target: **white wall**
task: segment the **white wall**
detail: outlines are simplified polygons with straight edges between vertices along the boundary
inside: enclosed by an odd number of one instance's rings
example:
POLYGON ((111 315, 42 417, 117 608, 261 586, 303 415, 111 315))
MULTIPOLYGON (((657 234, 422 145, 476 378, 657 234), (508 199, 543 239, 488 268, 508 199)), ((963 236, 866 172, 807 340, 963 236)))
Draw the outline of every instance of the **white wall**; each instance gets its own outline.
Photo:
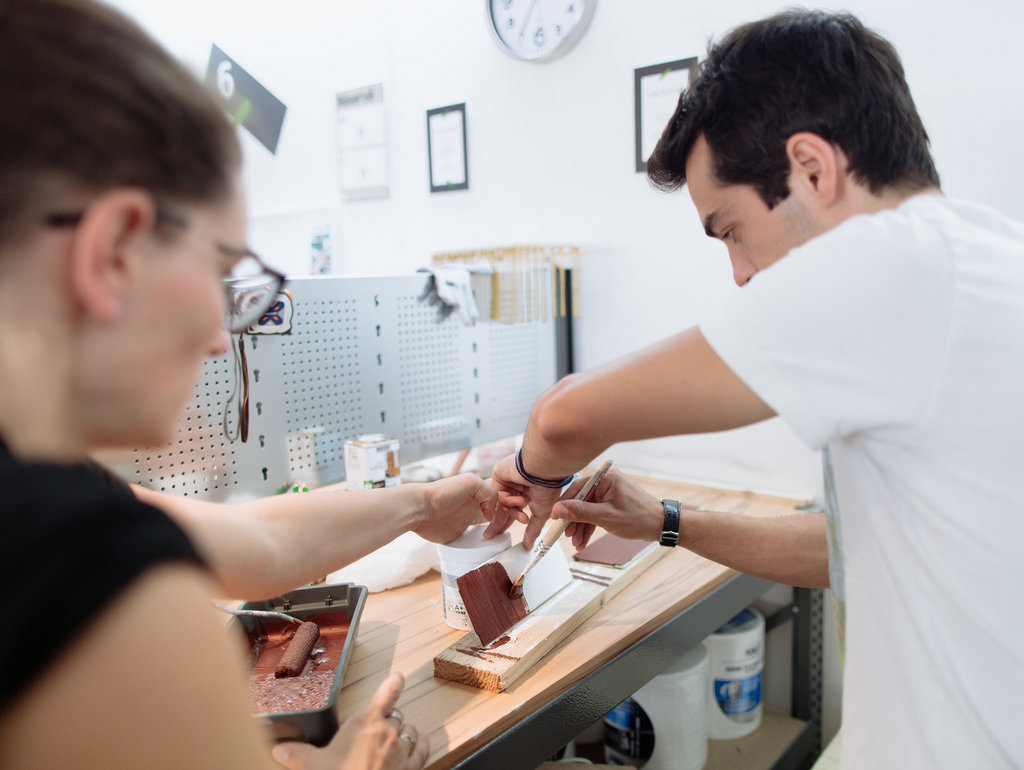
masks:
MULTIPOLYGON (((176 53, 202 73, 214 42, 288 105, 276 158, 245 134, 246 180, 251 205, 253 246, 284 269, 297 274, 308 270, 311 229, 330 224, 336 273, 408 272, 428 263, 431 253, 443 250, 522 243, 577 243, 586 246, 577 364, 586 369, 693 324, 705 310, 734 289, 724 248, 705 237, 686 194, 667 195, 653 191, 634 169, 633 68, 703 54, 709 37, 784 6, 774 0, 697 3, 672 0, 600 0, 589 32, 568 56, 543 66, 517 62, 499 52, 488 33, 484 0, 301 0, 287 5, 266 0, 184 0, 160 4, 147 0, 116 0, 176 53), (337 187, 334 142, 334 93, 383 82, 387 113, 391 171, 391 196, 381 200, 342 203, 337 187), (430 195, 427 174, 425 110, 466 101, 470 190, 430 195)), ((926 125, 947 195, 978 199, 1024 220, 1024 162, 1017 136, 1024 121, 1024 93, 1017 74, 1019 34, 1024 25, 1024 2, 993 0, 938 5, 921 1, 851 0, 820 5, 850 10, 895 42, 926 125)), ((657 440, 614 449, 618 465, 810 497, 819 494, 819 461, 778 420, 717 436, 657 440)))

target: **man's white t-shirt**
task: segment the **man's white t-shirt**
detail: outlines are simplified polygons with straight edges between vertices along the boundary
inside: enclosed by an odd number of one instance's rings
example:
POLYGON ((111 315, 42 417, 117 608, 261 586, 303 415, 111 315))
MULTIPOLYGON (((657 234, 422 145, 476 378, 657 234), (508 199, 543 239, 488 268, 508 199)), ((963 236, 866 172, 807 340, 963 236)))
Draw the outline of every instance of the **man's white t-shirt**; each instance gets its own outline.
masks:
POLYGON ((854 217, 798 248, 757 276, 700 326, 718 356, 813 447, 830 449, 842 528, 846 603, 846 659, 844 675, 842 763, 848 768, 1008 768, 1024 764, 1024 228, 990 210, 929 193, 908 198, 898 209, 854 217))

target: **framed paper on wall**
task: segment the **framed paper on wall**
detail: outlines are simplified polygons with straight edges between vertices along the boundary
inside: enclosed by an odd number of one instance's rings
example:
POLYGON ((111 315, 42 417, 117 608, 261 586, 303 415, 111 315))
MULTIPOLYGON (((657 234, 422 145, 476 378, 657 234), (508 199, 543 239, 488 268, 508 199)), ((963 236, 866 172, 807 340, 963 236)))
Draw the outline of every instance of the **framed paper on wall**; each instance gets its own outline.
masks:
POLYGON ((427 110, 428 157, 429 161, 430 189, 432 193, 468 189, 468 163, 466 133, 465 103, 427 110))
POLYGON ((339 184, 343 200, 355 200, 387 197, 389 189, 389 168, 387 136, 382 83, 336 94, 336 138, 339 184))
POLYGON ((635 151, 636 173, 645 171, 646 163, 676 108, 680 94, 687 88, 696 76, 697 57, 680 60, 634 69, 635 91, 635 151))

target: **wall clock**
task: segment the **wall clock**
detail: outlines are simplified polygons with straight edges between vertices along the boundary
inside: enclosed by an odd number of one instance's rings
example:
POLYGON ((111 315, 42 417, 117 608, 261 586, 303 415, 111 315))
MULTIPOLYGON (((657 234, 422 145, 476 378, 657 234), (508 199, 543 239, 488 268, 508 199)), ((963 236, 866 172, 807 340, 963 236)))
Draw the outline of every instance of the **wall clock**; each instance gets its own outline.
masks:
POLYGON ((536 62, 550 61, 564 55, 582 38, 592 18, 598 0, 486 0, 491 30, 500 49, 507 54, 517 59, 536 62))

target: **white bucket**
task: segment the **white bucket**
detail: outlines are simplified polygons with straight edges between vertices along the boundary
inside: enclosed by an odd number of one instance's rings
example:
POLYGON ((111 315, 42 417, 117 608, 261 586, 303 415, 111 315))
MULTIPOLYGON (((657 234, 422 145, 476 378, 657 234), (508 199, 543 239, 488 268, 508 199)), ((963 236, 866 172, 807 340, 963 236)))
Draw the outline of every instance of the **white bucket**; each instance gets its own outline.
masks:
POLYGON ((763 616, 753 608, 748 607, 704 640, 704 644, 708 649, 710 666, 709 737, 715 740, 726 740, 742 737, 751 733, 760 725, 762 714, 762 678, 764 662, 765 629, 763 616))
POLYGON ((444 609, 444 620, 447 625, 458 630, 473 630, 464 604, 458 590, 457 578, 487 561, 511 546, 511 534, 507 531, 491 540, 484 540, 482 536, 487 524, 470 526, 462 535, 446 544, 438 545, 444 609))
POLYGON ((702 770, 708 759, 708 652, 701 643, 683 653, 678 660, 634 693, 633 697, 615 707, 605 718, 604 762, 643 768, 647 770, 702 770))

